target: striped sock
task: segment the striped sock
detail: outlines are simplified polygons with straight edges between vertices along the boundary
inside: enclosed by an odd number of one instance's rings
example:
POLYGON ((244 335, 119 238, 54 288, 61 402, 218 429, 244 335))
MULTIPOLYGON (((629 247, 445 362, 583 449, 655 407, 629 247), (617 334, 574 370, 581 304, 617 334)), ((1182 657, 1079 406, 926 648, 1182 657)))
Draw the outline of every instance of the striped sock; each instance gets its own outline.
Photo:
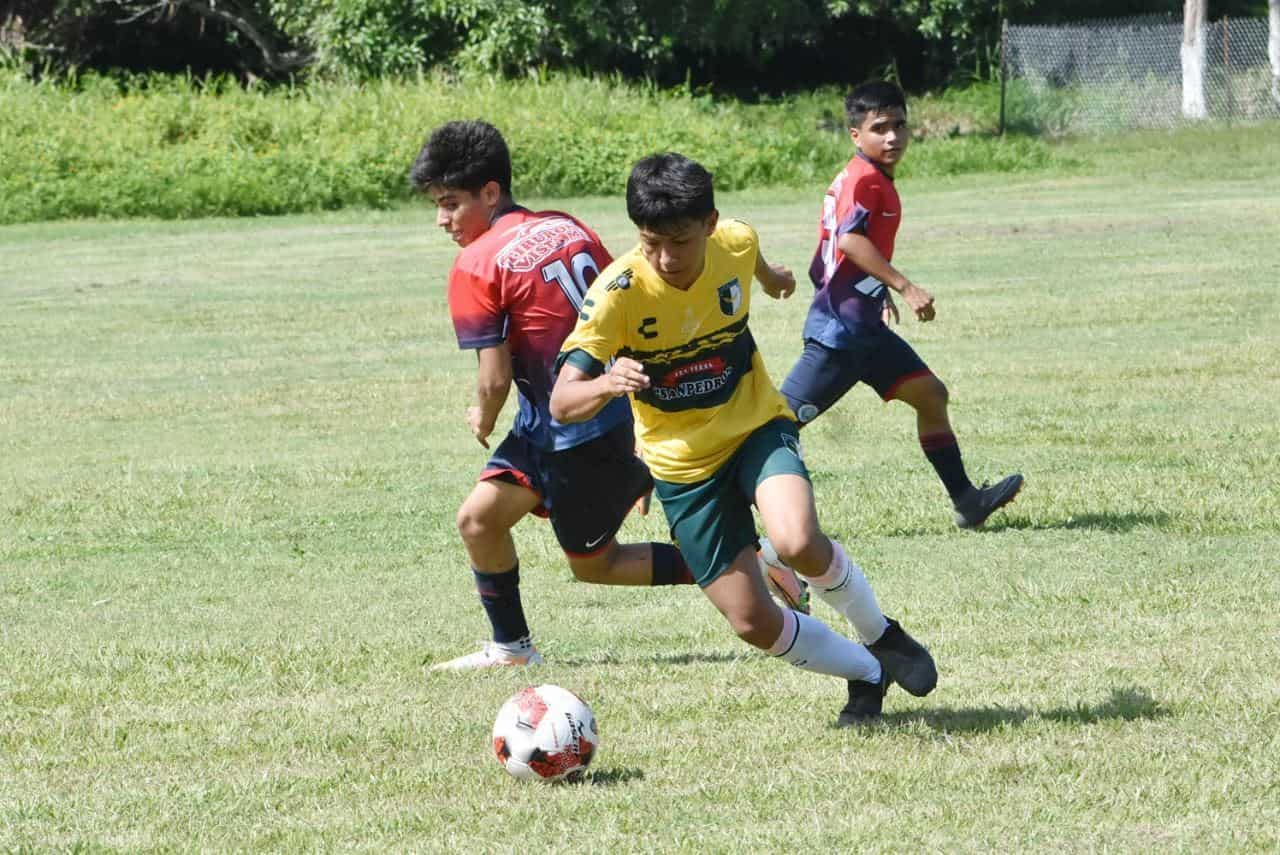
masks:
POLYGON ((769 650, 769 654, 804 670, 850 680, 878 682, 881 676, 879 661, 863 646, 834 632, 823 621, 784 608, 782 632, 769 650))
POLYGON ((922 449, 944 486, 953 502, 965 495, 973 486, 966 473, 956 438, 951 431, 943 431, 920 436, 919 441, 922 449))
POLYGON ((829 567, 821 576, 807 578, 818 597, 848 619, 864 643, 871 643, 879 639, 888 625, 868 581, 860 568, 853 563, 839 543, 832 539, 833 555, 829 567))

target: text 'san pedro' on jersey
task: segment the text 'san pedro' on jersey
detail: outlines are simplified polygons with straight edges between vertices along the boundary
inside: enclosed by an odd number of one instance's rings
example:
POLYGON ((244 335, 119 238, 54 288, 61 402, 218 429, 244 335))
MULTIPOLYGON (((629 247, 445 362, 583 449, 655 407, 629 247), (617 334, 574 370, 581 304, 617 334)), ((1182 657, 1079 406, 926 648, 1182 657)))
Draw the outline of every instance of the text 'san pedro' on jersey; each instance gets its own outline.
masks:
POLYGON ((753 228, 739 221, 724 220, 709 240, 703 273, 687 291, 668 286, 646 262, 637 246, 606 268, 588 292, 578 324, 563 346, 566 361, 590 374, 598 374, 609 360, 620 355, 642 362, 652 386, 632 396, 639 440, 656 479, 689 484, 712 476, 755 428, 777 417, 790 418, 790 412, 768 376, 748 325, 751 287, 759 243, 753 228))
POLYGON ((554 364, 562 343, 574 326, 587 288, 611 258, 596 234, 576 219, 558 212, 532 212, 520 207, 500 217, 486 233, 461 251, 449 276, 449 307, 460 348, 479 349, 508 343, 519 404, 513 431, 538 447, 549 450, 573 447, 601 435, 629 417, 624 401, 608 407, 585 424, 563 425, 550 418, 549 402, 554 376, 554 364))

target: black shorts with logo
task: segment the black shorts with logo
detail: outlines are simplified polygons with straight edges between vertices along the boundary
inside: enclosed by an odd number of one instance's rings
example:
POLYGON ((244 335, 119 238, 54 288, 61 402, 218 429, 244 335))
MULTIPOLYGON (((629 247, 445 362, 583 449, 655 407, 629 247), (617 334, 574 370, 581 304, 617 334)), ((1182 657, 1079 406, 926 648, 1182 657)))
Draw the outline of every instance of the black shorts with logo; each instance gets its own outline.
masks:
POLYGON ((803 352, 779 389, 801 425, 806 424, 831 407, 859 381, 872 387, 883 400, 890 401, 900 386, 909 380, 932 373, 911 346, 897 334, 885 327, 878 332, 860 336, 849 348, 839 349, 831 348, 811 339, 805 340, 803 352))
POLYGON ((495 478, 526 487, 539 495, 542 504, 535 511, 538 515, 549 516, 559 544, 565 553, 574 556, 588 556, 600 551, 613 539, 635 502, 653 488, 653 481, 648 469, 635 453, 633 425, 628 421, 603 435, 571 448, 552 452, 535 448, 523 437, 510 433, 494 452, 481 475, 481 480, 495 478))

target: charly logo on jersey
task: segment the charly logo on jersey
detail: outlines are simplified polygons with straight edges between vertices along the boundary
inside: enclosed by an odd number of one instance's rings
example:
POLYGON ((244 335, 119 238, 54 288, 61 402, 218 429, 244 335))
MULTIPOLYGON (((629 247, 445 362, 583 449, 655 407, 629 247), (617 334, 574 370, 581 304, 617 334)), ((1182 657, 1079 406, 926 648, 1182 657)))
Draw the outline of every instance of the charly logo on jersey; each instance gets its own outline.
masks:
POLYGON ((519 273, 529 272, 568 244, 591 239, 585 230, 574 221, 564 217, 554 217, 520 225, 513 236, 495 257, 495 264, 501 269, 519 273))
POLYGON ((713 356, 679 366, 662 375, 652 387, 651 394, 659 400, 670 401, 700 396, 720 390, 728 383, 733 373, 733 368, 721 356, 713 356))
POLYGON ((729 282, 719 287, 718 292, 720 308, 725 315, 733 316, 741 306, 742 300, 742 291, 739 279, 735 278, 729 282))

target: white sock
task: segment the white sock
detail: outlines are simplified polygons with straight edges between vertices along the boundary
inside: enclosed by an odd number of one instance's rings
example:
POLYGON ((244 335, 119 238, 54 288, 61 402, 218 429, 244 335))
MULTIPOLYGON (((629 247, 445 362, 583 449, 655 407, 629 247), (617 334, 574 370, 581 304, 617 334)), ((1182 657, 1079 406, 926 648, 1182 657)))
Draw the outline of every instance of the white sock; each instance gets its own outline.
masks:
POLYGON ((836 633, 821 621, 803 614, 783 609, 783 630, 769 650, 769 654, 804 670, 851 680, 878 682, 882 676, 879 661, 863 646, 836 633))
POLYGON ((521 656, 528 655, 533 649, 533 645, 530 634, 511 642, 492 642, 495 647, 507 654, 513 656, 521 656))
POLYGON ((888 625, 868 581, 860 568, 852 562, 839 543, 832 540, 833 553, 831 563, 823 576, 807 578, 809 582, 821 600, 835 609, 848 619, 865 645, 879 639, 888 625))

